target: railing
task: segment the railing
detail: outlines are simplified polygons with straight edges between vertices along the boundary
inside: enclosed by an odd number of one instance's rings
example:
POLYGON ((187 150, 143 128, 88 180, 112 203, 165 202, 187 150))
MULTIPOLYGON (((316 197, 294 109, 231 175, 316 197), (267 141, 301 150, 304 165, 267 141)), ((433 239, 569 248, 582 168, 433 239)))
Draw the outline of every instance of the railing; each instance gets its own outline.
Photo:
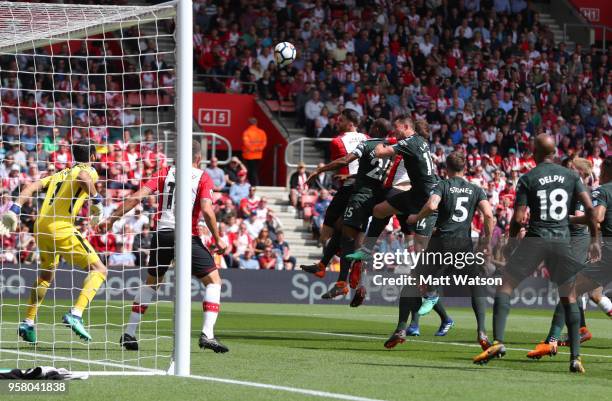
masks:
MULTIPOLYGON (((230 141, 224 137, 218 134, 210 132, 193 132, 194 139, 198 138, 201 144, 202 156, 202 160, 201 167, 204 167, 210 163, 210 159, 217 156, 217 152, 218 148, 224 145, 224 151, 226 147, 227 157, 222 160, 218 160, 218 165, 227 165, 230 161, 232 157, 232 147, 230 141), (209 155, 209 145, 211 150, 209 155)), ((165 143, 167 148, 169 141, 168 139, 171 134, 175 133, 168 130, 164 130, 165 143)), ((166 154, 168 154, 168 150, 166 147, 166 154)))
MULTIPOLYGON (((285 163, 287 167, 292 168, 296 168, 299 162, 303 162, 304 156, 304 145, 306 141, 313 142, 331 142, 333 138, 316 138, 302 137, 289 142, 285 150, 285 163), (299 143, 299 161, 296 163, 293 162, 293 146, 297 145, 299 143)), ((315 164, 304 164, 308 168, 315 168, 318 166, 315 164)))
POLYGON ((580 23, 563 23, 563 41, 567 43, 568 35, 568 28, 581 28, 589 31, 589 45, 596 43, 596 34, 597 30, 601 30, 602 36, 602 44, 601 51, 606 52, 607 50, 606 45, 607 35, 607 31, 612 32, 612 28, 605 25, 598 24, 580 23))

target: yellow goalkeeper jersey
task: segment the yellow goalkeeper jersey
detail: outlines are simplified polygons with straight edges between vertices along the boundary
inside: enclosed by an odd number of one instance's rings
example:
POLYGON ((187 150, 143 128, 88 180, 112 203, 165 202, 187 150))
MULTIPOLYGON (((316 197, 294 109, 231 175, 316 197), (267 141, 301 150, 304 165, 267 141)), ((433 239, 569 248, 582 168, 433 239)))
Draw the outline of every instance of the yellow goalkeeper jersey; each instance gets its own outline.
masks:
POLYGON ((94 168, 86 164, 78 164, 73 167, 62 170, 52 175, 42 179, 43 188, 47 189, 46 196, 37 218, 36 224, 38 231, 43 230, 53 227, 54 230, 73 227, 75 219, 88 196, 87 192, 83 189, 79 183, 78 178, 80 172, 84 171, 88 173, 94 183, 98 181, 98 173, 94 168))

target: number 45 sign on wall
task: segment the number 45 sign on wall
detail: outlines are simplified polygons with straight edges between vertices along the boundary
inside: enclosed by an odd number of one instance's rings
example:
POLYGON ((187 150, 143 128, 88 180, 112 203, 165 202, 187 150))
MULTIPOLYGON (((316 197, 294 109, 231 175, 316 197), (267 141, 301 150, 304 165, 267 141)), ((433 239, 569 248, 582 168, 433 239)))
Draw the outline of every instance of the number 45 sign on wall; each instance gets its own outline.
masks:
POLYGON ((222 109, 200 108, 198 111, 198 122, 200 126, 209 126, 226 127, 230 127, 231 123, 231 110, 227 109, 222 109))

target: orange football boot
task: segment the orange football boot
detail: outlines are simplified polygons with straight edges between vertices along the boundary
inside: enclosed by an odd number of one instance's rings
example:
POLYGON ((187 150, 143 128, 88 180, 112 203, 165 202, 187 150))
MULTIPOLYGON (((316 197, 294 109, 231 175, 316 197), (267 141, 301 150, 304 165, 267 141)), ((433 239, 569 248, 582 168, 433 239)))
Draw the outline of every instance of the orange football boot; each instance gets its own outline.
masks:
POLYGON ((534 350, 528 352, 527 357, 531 359, 539 359, 546 355, 551 357, 556 355, 558 346, 557 342, 542 342, 537 344, 534 350))

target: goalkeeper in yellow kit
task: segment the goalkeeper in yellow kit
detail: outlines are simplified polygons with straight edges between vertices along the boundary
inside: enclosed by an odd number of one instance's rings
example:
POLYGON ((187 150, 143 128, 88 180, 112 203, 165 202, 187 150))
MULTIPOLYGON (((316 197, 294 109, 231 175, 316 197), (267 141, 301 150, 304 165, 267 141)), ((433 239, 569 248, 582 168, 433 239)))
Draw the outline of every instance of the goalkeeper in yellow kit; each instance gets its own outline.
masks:
POLYGON ((34 230, 36 241, 40 254, 40 271, 36 282, 31 291, 25 318, 19 325, 19 334, 26 342, 37 343, 35 321, 38 308, 42 302, 54 278, 54 274, 61 257, 69 264, 90 271, 84 281, 83 287, 71 310, 63 316, 63 323, 85 341, 91 341, 91 337, 84 327, 81 315, 106 279, 107 270, 91 245, 81 234, 74 225, 75 219, 87 198, 91 199, 90 213, 92 217, 92 224, 96 224, 102 217, 103 197, 96 192, 95 183, 98 179, 98 174, 91 164, 95 159, 95 145, 87 143, 74 143, 71 148, 75 165, 26 186, 22 191, 17 201, 2 217, 2 222, 11 232, 15 232, 22 204, 37 192, 46 189, 46 195, 35 223, 34 230))

